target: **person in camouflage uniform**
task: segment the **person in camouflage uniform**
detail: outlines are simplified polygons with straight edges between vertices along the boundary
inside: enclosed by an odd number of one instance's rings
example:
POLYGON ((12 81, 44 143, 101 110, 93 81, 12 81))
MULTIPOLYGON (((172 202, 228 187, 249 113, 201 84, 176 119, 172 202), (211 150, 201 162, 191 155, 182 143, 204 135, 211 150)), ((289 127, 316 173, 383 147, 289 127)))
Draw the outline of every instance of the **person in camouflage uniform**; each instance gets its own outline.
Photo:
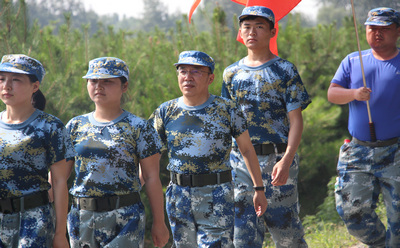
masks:
POLYGON ((252 212, 251 201, 253 193, 251 181, 242 156, 234 142, 230 160, 233 167, 235 187, 235 224, 234 239, 235 247, 262 247, 266 225, 277 247, 307 247, 304 237, 304 233, 299 214, 299 208, 297 182, 299 163, 297 152, 303 128, 302 112, 311 101, 303 84, 296 68, 293 64, 275 55, 270 51, 269 42, 276 32, 274 25, 274 14, 270 9, 260 6, 245 7, 239 17, 240 25, 239 32, 248 51, 248 55, 242 59, 227 67, 223 73, 222 96, 237 102, 247 118, 251 140, 255 148, 261 168, 264 184, 266 188, 265 194, 268 200, 268 209, 260 219, 252 212))
POLYGON ((71 171, 75 153, 63 123, 57 118, 42 111, 45 106, 45 98, 40 92, 39 87, 45 75, 45 71, 41 63, 37 60, 21 54, 4 55, 0 64, 0 85, 1 99, 6 106, 6 110, 0 113, 0 224, 0 247, 68 247, 68 241, 66 235, 66 226, 68 207, 68 194, 67 181, 71 171), (54 198, 54 208, 49 201, 48 194, 49 188, 54 198), (49 169, 52 176, 52 189, 48 179, 49 169))
POLYGON ((144 207, 140 199, 141 183, 139 177, 139 170, 141 169, 146 188, 146 192, 149 198, 153 217, 152 233, 154 245, 158 247, 164 246, 168 241, 169 233, 164 220, 164 199, 159 174, 160 145, 157 141, 154 130, 145 120, 126 111, 121 108, 121 98, 128 88, 129 71, 125 62, 117 58, 109 57, 101 57, 90 61, 88 73, 82 78, 87 78, 87 87, 90 98, 96 105, 95 111, 73 118, 68 122, 67 127, 77 154, 75 158, 75 171, 76 175, 70 192, 73 196, 73 203, 68 218, 68 228, 72 247, 144 247, 145 217, 144 207))
POLYGON ((399 50, 396 46, 400 36, 400 13, 391 8, 382 7, 370 10, 365 24, 367 41, 371 48, 361 52, 367 87, 364 86, 363 76, 359 52, 350 53, 341 63, 334 77, 328 90, 328 100, 336 104, 349 104, 349 117, 348 130, 352 137, 351 142, 343 144, 340 149, 339 159, 337 167, 338 175, 335 187, 336 207, 339 214, 345 223, 350 234, 354 236, 360 241, 371 247, 387 247, 391 248, 400 247, 400 140, 400 99, 398 95, 400 91, 400 57, 399 50), (380 193, 382 193, 383 200, 387 211, 387 230, 375 211, 380 193), (370 102, 370 112, 375 128, 375 134, 377 141, 373 140, 370 131, 369 119, 366 100, 370 102))
POLYGON ((214 61, 208 54, 198 51, 184 51, 179 56, 179 60, 176 64, 179 86, 183 96, 163 103, 154 111, 149 120, 154 126, 163 144, 163 149, 168 151, 169 163, 167 167, 171 175, 171 181, 166 192, 167 212, 172 231, 175 247, 191 248, 196 247, 232 247, 234 212, 233 189, 231 170, 229 158, 232 136, 236 139, 245 158, 254 185, 259 186, 261 191, 257 191, 253 199, 254 203, 253 211, 260 216, 265 211, 267 204, 265 196, 262 192, 262 181, 258 162, 248 134, 246 121, 240 109, 232 102, 209 93, 208 88, 214 79, 214 61))

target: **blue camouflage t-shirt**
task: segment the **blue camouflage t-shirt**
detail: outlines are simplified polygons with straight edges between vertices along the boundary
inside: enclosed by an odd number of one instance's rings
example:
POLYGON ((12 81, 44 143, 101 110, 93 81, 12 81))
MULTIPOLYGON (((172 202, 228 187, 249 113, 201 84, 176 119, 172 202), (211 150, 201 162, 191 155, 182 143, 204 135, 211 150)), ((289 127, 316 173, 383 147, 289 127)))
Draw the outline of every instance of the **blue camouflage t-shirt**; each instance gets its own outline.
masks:
MULTIPOLYGON (((64 124, 58 118, 39 110, 36 110, 27 120, 22 123, 16 124, 8 124, 0 120, 0 198, 18 197, 27 195, 41 191, 45 191, 49 190, 51 186, 48 182, 48 173, 50 166, 59 161, 65 159, 69 160, 74 158, 75 153, 70 138, 66 131, 64 124)), ((6 112, 2 111, 0 116, 6 112)))
POLYGON ((277 57, 262 65, 255 67, 250 67, 245 65, 242 60, 238 61, 226 68, 223 74, 222 96, 237 101, 246 117, 250 136, 253 144, 283 143, 287 143, 290 125, 288 115, 289 112, 300 108, 304 110, 311 101, 295 66, 291 63, 279 57, 277 57))
POLYGON ((73 118, 68 122, 67 127, 77 154, 75 158, 75 170, 76 176, 70 191, 71 194, 77 197, 100 197, 114 195, 123 195, 141 191, 141 184, 139 178, 139 160, 153 155, 160 152, 161 145, 158 142, 154 129, 148 125, 147 121, 128 112, 124 111, 120 116, 113 121, 109 122, 97 122, 93 116, 93 112, 73 118))
POLYGON ((211 95, 207 101, 202 105, 193 107, 185 105, 182 97, 163 103, 154 111, 149 120, 156 130, 163 144, 163 149, 168 151, 169 163, 167 169, 170 171, 181 174, 200 174, 221 172, 231 169, 229 158, 231 149, 232 137, 236 138, 248 129, 243 114, 234 102, 217 96, 211 95))

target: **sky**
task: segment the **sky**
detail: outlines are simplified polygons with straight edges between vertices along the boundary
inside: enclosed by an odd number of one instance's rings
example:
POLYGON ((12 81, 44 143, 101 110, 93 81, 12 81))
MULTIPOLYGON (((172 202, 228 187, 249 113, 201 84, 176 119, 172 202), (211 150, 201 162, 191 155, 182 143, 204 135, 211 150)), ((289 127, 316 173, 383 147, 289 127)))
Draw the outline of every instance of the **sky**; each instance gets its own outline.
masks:
MULTIPOLYGON (((134 17, 138 18, 142 17, 143 7, 144 5, 142 0, 82 0, 85 6, 85 10, 92 10, 100 15, 118 13, 121 17, 126 14, 126 17, 134 17)), ((161 0, 162 3, 168 8, 168 12, 171 13, 181 12, 182 13, 188 13, 192 5, 194 0, 161 0)), ((318 0, 302 0, 293 10, 293 12, 301 12, 306 14, 310 14, 311 19, 315 19, 318 12, 314 10, 318 7, 316 4, 318 0)), ((202 0, 201 4, 206 1, 208 0, 202 0)), ((228 1, 229 0, 224 0, 220 2, 228 1)), ((196 11, 195 11, 193 15, 196 15, 196 11)))

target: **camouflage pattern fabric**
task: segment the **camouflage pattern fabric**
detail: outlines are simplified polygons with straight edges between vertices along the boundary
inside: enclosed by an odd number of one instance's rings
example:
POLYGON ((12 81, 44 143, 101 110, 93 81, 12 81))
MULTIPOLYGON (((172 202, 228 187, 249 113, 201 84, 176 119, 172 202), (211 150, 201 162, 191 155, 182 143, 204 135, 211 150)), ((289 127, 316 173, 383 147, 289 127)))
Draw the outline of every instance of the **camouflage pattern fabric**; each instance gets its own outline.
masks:
POLYGON ((49 204, 47 205, 27 210, 23 212, 8 214, 4 214, 0 213, 1 230, 0 233, 0 247, 5 248, 45 248, 52 247, 53 240, 55 229, 55 212, 52 206, 49 204))
MULTIPOLYGON (((304 233, 299 214, 300 207, 298 201, 297 177, 298 175, 298 157, 297 154, 291 166, 287 183, 282 186, 274 186, 266 187, 265 195, 268 201, 268 205, 267 210, 261 218, 257 217, 254 210, 253 201, 254 192, 251 178, 240 152, 235 149, 231 152, 231 160, 233 167, 233 174, 235 186, 235 218, 234 241, 235 247, 240 247, 244 248, 251 247, 262 247, 265 233, 265 222, 277 248, 307 247, 304 237, 304 233)), ((258 157, 262 172, 264 185, 271 185, 271 176, 273 167, 283 154, 272 154, 258 157)))
POLYGON ((51 165, 64 159, 72 159, 75 154, 69 135, 68 135, 62 122, 57 118, 39 110, 36 110, 25 122, 18 124, 9 124, 5 123, 0 120, 0 198, 18 197, 42 191, 46 191, 50 189, 50 185, 48 182, 48 171, 51 165))
MULTIPOLYGON (((62 122, 57 118, 37 109, 25 122, 18 124, 10 124, 2 122, 0 117, 0 198, 20 197, 42 191, 46 191, 50 189, 50 185, 48 182, 48 171, 51 165, 63 159, 72 159, 75 154, 69 137, 62 122)), ((47 205, 23 211, 19 213, 7 214, 0 213, 0 247, 51 247, 54 233, 55 223, 55 216, 51 205, 47 205)))
POLYGON ((76 177, 69 192, 76 197, 101 197, 113 195, 123 195, 141 191, 141 184, 139 180, 139 160, 155 154, 159 152, 160 145, 151 126, 147 126, 147 121, 128 112, 124 111, 117 119, 111 122, 103 123, 97 122, 93 116, 93 112, 80 116, 74 118, 67 123, 67 128, 71 136, 72 141, 77 153, 75 160, 75 169, 76 177))
POLYGON ((166 192, 167 212, 171 229, 174 239, 174 243, 175 247, 183 248, 204 247, 222 247, 226 248, 233 247, 233 227, 234 215, 233 186, 232 182, 222 184, 199 187, 184 187, 171 183, 168 187, 166 192))
POLYGON ((181 174, 194 174, 213 173, 225 171, 231 169, 229 158, 229 154, 231 149, 232 136, 237 137, 246 131, 246 122, 240 109, 232 102, 217 96, 211 95, 207 102, 202 105, 194 107, 190 107, 183 104, 182 98, 175 99, 162 104, 152 115, 149 120, 155 128, 163 144, 163 149, 168 151, 169 163, 167 169, 170 171, 181 174))
POLYGON ((126 63, 122 60, 118 58, 110 57, 101 57, 91 60, 89 63, 89 68, 86 75, 82 78, 91 79, 101 79, 112 78, 125 77, 129 81, 129 69, 126 63))
POLYGON ((283 143, 287 143, 289 128, 288 112, 300 108, 304 110, 311 101, 298 73, 294 65, 286 60, 276 57, 265 64, 258 67, 249 67, 243 64, 243 59, 227 67, 224 72, 221 96, 235 100, 240 106, 246 117, 250 136, 253 144, 283 143))
POLYGON ((36 76, 38 81, 41 83, 45 75, 45 70, 42 64, 37 60, 28 56, 21 54, 10 54, 8 55, 4 55, 0 63, 0 71, 15 73, 24 74, 34 75, 36 76))
POLYGON ((106 212, 98 212, 83 210, 72 207, 68 215, 68 231, 69 231, 71 247, 76 248, 80 247, 85 248, 144 248, 145 218, 144 205, 140 201, 139 203, 129 206, 106 212))
MULTIPOLYGON (((200 174, 221 172, 231 169, 229 158, 231 147, 232 136, 237 137, 246 131, 246 122, 242 113, 233 102, 217 96, 211 95, 207 102, 199 106, 193 107, 184 105, 182 98, 175 99, 162 104, 150 117, 149 122, 153 124, 163 143, 164 149, 168 150, 169 162, 167 169, 175 173, 184 174, 200 174)), ((233 211, 233 192, 232 183, 199 187, 183 187, 171 183, 166 193, 167 207, 167 212, 170 223, 176 247, 232 247, 233 211)))
POLYGON ((382 147, 370 147, 357 144, 352 142, 341 145, 338 166, 338 175, 335 187, 336 203, 337 211, 347 226, 349 233, 364 243, 372 247, 386 247, 391 248, 400 247, 400 156, 399 143, 390 146, 382 147), (388 222, 387 231, 375 211, 378 197, 381 192, 386 206, 388 222))
MULTIPOLYGON (((223 75, 222 96, 234 100, 239 104, 247 119, 249 133, 253 144, 287 143, 290 124, 288 117, 288 112, 301 108, 303 111, 311 102, 295 65, 281 58, 277 57, 258 67, 250 67, 245 65, 242 59, 226 68, 223 75)), ((286 185, 278 187, 271 186, 271 174, 273 166, 277 161, 275 155, 258 156, 262 174, 266 186, 266 196, 269 201, 269 205, 262 219, 256 217, 252 201, 253 192, 252 183, 248 176, 248 172, 242 160, 241 155, 232 151, 231 156, 231 162, 234 174, 235 190, 235 229, 234 242, 237 247, 261 247, 264 237, 264 219, 270 231, 277 247, 308 247, 303 238, 304 232, 298 214, 299 210, 297 189, 298 161, 295 159, 291 167, 288 181, 286 185), (248 244, 254 244, 254 246, 248 246, 248 244)))

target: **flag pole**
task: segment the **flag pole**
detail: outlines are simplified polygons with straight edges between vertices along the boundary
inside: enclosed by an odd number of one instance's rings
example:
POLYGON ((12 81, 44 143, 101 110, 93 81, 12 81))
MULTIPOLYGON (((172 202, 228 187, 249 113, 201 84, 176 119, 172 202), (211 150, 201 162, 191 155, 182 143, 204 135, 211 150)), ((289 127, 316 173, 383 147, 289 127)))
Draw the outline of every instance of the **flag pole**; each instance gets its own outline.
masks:
MULTIPOLYGON (((364 69, 360 44, 358 33, 356 18, 355 13, 354 2, 355 1, 351 0, 352 12, 355 29, 356 36, 358 48, 359 55, 361 68, 363 83, 364 87, 367 88, 366 82, 364 69)), ((376 136, 374 124, 372 121, 371 113, 370 108, 369 100, 366 101, 368 114, 369 121, 369 125, 370 131, 371 141, 374 142, 376 141, 376 136)))

